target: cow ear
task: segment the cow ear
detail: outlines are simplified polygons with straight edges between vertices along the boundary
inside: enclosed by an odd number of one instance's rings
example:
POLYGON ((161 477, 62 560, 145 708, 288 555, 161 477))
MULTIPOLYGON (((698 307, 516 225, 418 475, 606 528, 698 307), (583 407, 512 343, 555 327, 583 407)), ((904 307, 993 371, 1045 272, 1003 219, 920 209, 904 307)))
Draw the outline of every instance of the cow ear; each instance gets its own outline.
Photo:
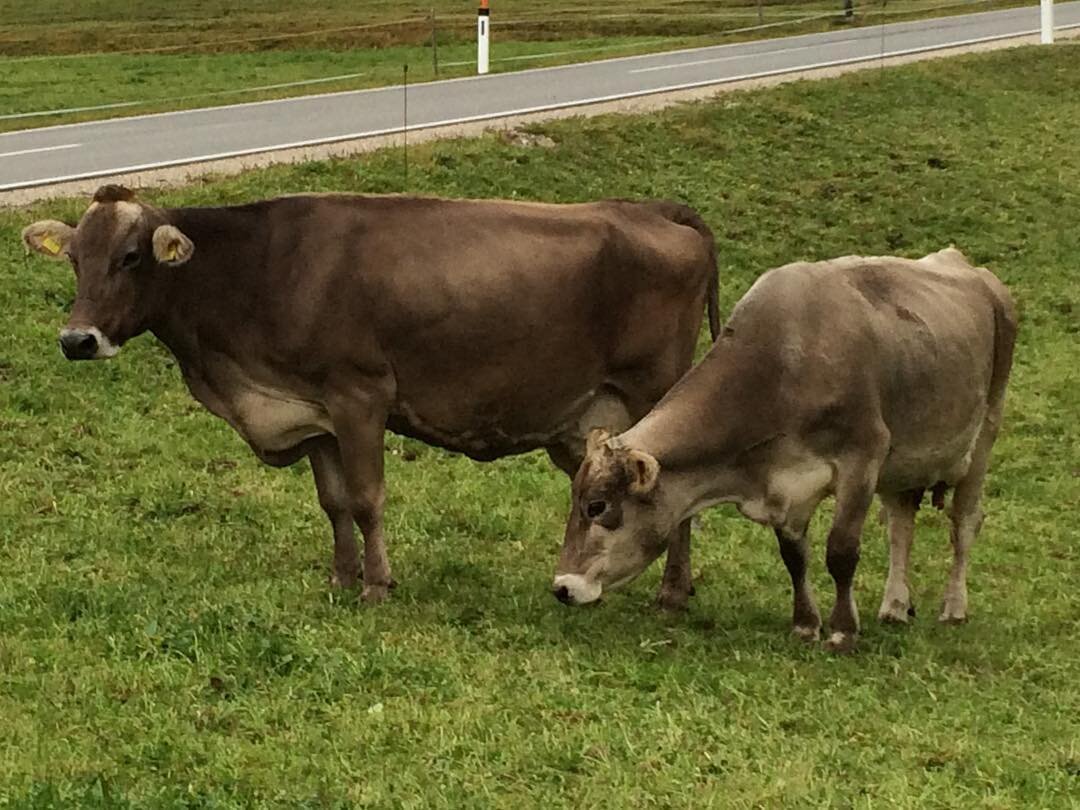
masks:
POLYGON ((194 246, 191 240, 181 231, 173 225, 162 225, 155 229, 152 240, 153 252, 156 260, 160 263, 170 267, 177 267, 189 261, 194 252, 194 246))
POLYGON ((604 447, 606 442, 610 437, 610 432, 603 428, 597 427, 591 429, 588 434, 586 442, 586 455, 593 455, 604 447))
POLYGON ((645 496, 651 493, 656 487, 660 471, 660 466, 657 460, 650 454, 636 450, 632 450, 627 453, 625 466, 630 479, 628 489, 631 494, 637 496, 645 496))
POLYGON ((49 258, 58 260, 67 258, 74 231, 73 227, 62 222, 51 220, 43 220, 32 224, 23 229, 21 236, 25 247, 28 251, 32 250, 49 258))

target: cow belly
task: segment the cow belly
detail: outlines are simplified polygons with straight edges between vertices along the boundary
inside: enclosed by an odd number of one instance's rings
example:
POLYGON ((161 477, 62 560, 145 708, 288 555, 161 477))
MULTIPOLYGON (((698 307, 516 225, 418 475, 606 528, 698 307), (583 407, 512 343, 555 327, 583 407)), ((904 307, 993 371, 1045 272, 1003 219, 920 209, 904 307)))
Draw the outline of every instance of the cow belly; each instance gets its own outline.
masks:
POLYGON ((892 447, 879 476, 878 491, 893 492, 932 487, 939 482, 954 484, 967 473, 982 422, 981 418, 978 423, 951 436, 928 436, 927 439, 938 439, 932 443, 903 444, 892 447))
POLYGON ((313 437, 333 432, 330 421, 325 409, 315 403, 290 397, 277 392, 259 391, 246 391, 237 395, 231 404, 229 421, 253 447, 265 452, 284 452, 313 437))
POLYGON ((389 418, 387 426, 391 431, 483 461, 525 452, 565 441, 581 432, 577 422, 596 404, 605 402, 610 398, 590 391, 568 401, 534 398, 531 407, 525 405, 496 407, 473 404, 467 401, 457 408, 441 408, 437 414, 415 407, 403 400, 399 400, 389 418))

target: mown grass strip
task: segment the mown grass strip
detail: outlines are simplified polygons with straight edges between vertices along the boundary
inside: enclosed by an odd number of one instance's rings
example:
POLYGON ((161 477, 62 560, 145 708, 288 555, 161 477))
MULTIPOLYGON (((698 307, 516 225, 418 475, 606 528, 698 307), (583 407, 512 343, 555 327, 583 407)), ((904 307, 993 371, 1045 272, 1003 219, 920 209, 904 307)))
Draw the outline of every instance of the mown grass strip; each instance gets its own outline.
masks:
MULTIPOLYGON (((406 63, 415 82, 475 73, 475 19, 471 10, 435 4, 440 70, 435 76, 430 9, 403 8, 375 0, 315 11, 279 6, 269 0, 264 7, 243 9, 195 20, 188 6, 157 8, 158 15, 137 13, 126 19, 115 19, 108 4, 81 10, 77 24, 56 9, 58 16, 29 19, 15 14, 7 25, 0 24, 0 67, 6 74, 0 89, 0 131, 194 107, 396 84, 406 63), (402 23, 386 15, 411 15, 402 23)), ((760 26, 754 8, 722 6, 693 2, 590 7, 584 16, 577 5, 556 3, 543 14, 514 3, 499 6, 495 24, 492 69, 499 72, 674 49, 1009 7, 1021 0, 973 0, 969 2, 913 0, 861 4, 852 18, 845 17, 839 3, 819 1, 763 5, 760 26)))

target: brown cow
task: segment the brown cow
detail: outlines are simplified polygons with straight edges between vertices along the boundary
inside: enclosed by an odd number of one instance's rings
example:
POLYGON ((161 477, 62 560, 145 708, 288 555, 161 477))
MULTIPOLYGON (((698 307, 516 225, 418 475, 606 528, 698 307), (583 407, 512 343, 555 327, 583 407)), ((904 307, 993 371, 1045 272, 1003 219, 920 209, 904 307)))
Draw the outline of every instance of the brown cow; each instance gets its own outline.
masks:
MULTIPOLYGON (((600 423, 628 426, 647 412, 690 365, 706 303, 716 334, 716 267, 712 234, 695 212, 677 203, 612 201, 574 205, 345 195, 293 196, 229 207, 165 209, 139 202, 123 187, 104 186, 76 227, 56 221, 35 222, 22 232, 26 246, 52 258, 70 259, 77 277, 77 296, 60 344, 68 359, 110 358, 125 341, 149 330, 174 353, 193 396, 238 431, 262 460, 277 467, 310 458, 321 505, 333 524, 334 544, 333 583, 352 586, 360 570, 353 521, 364 533, 363 598, 384 599, 392 583, 382 530, 384 429, 486 460, 542 448, 571 476, 583 457, 586 432, 600 423)), ((690 591, 688 524, 674 539, 660 604, 683 607, 690 591)))
POLYGON ((967 618, 966 570, 968 550, 982 524, 981 491, 992 445, 999 429, 1016 332, 1016 314, 1008 291, 988 270, 973 267, 952 247, 920 259, 847 257, 814 264, 791 264, 763 274, 737 305, 718 342, 642 421, 617 437, 594 436, 573 485, 573 502, 554 585, 555 595, 566 603, 584 603, 634 578, 661 553, 672 527, 710 505, 733 502, 746 517, 774 528, 794 587, 794 631, 806 639, 817 639, 822 622, 806 579, 807 525, 818 503, 830 493, 836 495, 836 511, 827 542, 827 567, 837 586, 829 646, 839 652, 853 648, 859 626, 852 589, 864 519, 876 491, 888 511, 891 552, 889 576, 879 618, 905 623, 911 606, 906 572, 916 512, 924 490, 933 487, 937 501, 953 487, 951 514, 954 563, 940 618, 951 622, 967 618))

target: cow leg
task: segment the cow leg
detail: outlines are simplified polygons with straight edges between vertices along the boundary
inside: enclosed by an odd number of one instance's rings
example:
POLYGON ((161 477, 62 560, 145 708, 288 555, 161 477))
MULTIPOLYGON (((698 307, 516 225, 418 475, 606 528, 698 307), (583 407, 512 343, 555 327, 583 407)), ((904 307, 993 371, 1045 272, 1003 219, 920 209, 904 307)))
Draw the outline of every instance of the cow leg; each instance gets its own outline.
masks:
POLYGON ((853 593, 853 581, 860 554, 861 532, 872 501, 876 482, 878 464, 854 464, 842 472, 837 483, 835 516, 827 539, 826 561, 828 570, 834 581, 836 589, 836 601, 830 619, 830 636, 825 646, 833 652, 851 652, 854 648, 859 629, 859 621, 853 593))
MULTIPOLYGON (((672 534, 668 544, 666 564, 662 581, 656 600, 657 606, 665 610, 682 611, 688 608, 689 597, 694 594, 690 558, 690 536, 691 524, 687 519, 672 534)), ((568 447, 560 445, 548 447, 547 451, 552 463, 573 479, 582 461, 581 457, 568 447)))
POLYGON ((548 446, 546 450, 551 461, 556 467, 566 473, 569 478, 573 480, 582 461, 582 457, 564 445, 548 446))
POLYGON ((793 606, 792 633, 804 641, 815 641, 819 638, 821 623, 820 615, 809 583, 806 576, 809 544, 805 527, 801 531, 795 532, 785 528, 776 528, 775 533, 779 544, 780 554, 792 580, 793 594, 793 606))
POLYGON ((939 621, 949 623, 961 623, 967 621, 967 590, 966 581, 968 553, 982 526, 984 515, 981 505, 983 485, 993 444, 996 438, 1001 412, 1000 403, 985 422, 976 443, 969 469, 963 478, 956 484, 949 513, 951 524, 951 536, 954 558, 945 592, 939 621))
MULTIPOLYGON (((642 398, 629 402, 622 396, 609 392, 594 398, 579 420, 577 435, 567 437, 563 444, 553 445, 546 448, 551 461, 573 479, 582 463, 588 434, 594 428, 604 428, 614 435, 624 431, 648 411, 657 399, 642 398)), ((690 535, 691 525, 689 519, 679 526, 669 538, 664 574, 656 599, 657 606, 665 610, 680 611, 687 609, 690 596, 694 594, 690 556, 690 535)))
POLYGON ((881 495, 886 513, 890 547, 890 560, 888 576, 882 601, 878 615, 880 621, 890 623, 905 623, 916 614, 911 601, 908 577, 908 567, 915 526, 915 518, 922 496, 922 489, 891 495, 881 495))
POLYGON ((340 456, 350 511, 364 538, 362 600, 373 603, 384 601, 393 585, 383 532, 383 509, 385 494, 383 472, 384 436, 387 411, 383 400, 368 392, 351 392, 348 397, 328 400, 328 408, 340 449, 340 456))
POLYGON ((338 442, 329 436, 319 440, 309 454, 320 505, 330 521, 334 538, 334 550, 333 565, 330 581, 331 587, 350 588, 356 584, 360 568, 359 552, 354 531, 354 521, 338 442))
POLYGON ((680 524, 670 537, 667 549, 666 563, 656 603, 661 609, 672 611, 682 611, 688 609, 689 599, 694 593, 691 567, 690 548, 691 520, 687 519, 680 524))
MULTIPOLYGON (((604 427, 614 434, 623 432, 643 417, 679 377, 680 373, 648 374, 650 380, 670 379, 670 383, 657 390, 646 391, 640 386, 628 386, 618 398, 610 394, 596 398, 582 420, 583 435, 587 436, 592 427, 604 427)), ((691 521, 687 520, 678 526, 668 538, 664 572, 655 602, 660 609, 676 612, 686 611, 690 597, 694 595, 690 550, 691 521)), ((693 342, 688 347, 685 363, 680 363, 683 370, 689 367, 693 349, 693 342)), ((572 478, 581 462, 579 458, 579 463, 570 474, 572 478)), ((696 328, 693 333, 696 340, 696 328)))
POLYGON ((944 596, 939 622, 956 624, 965 622, 967 618, 967 595, 966 576, 969 550, 981 528, 983 517, 981 508, 977 504, 972 511, 962 514, 951 514, 951 543, 953 548, 954 558, 944 596))

